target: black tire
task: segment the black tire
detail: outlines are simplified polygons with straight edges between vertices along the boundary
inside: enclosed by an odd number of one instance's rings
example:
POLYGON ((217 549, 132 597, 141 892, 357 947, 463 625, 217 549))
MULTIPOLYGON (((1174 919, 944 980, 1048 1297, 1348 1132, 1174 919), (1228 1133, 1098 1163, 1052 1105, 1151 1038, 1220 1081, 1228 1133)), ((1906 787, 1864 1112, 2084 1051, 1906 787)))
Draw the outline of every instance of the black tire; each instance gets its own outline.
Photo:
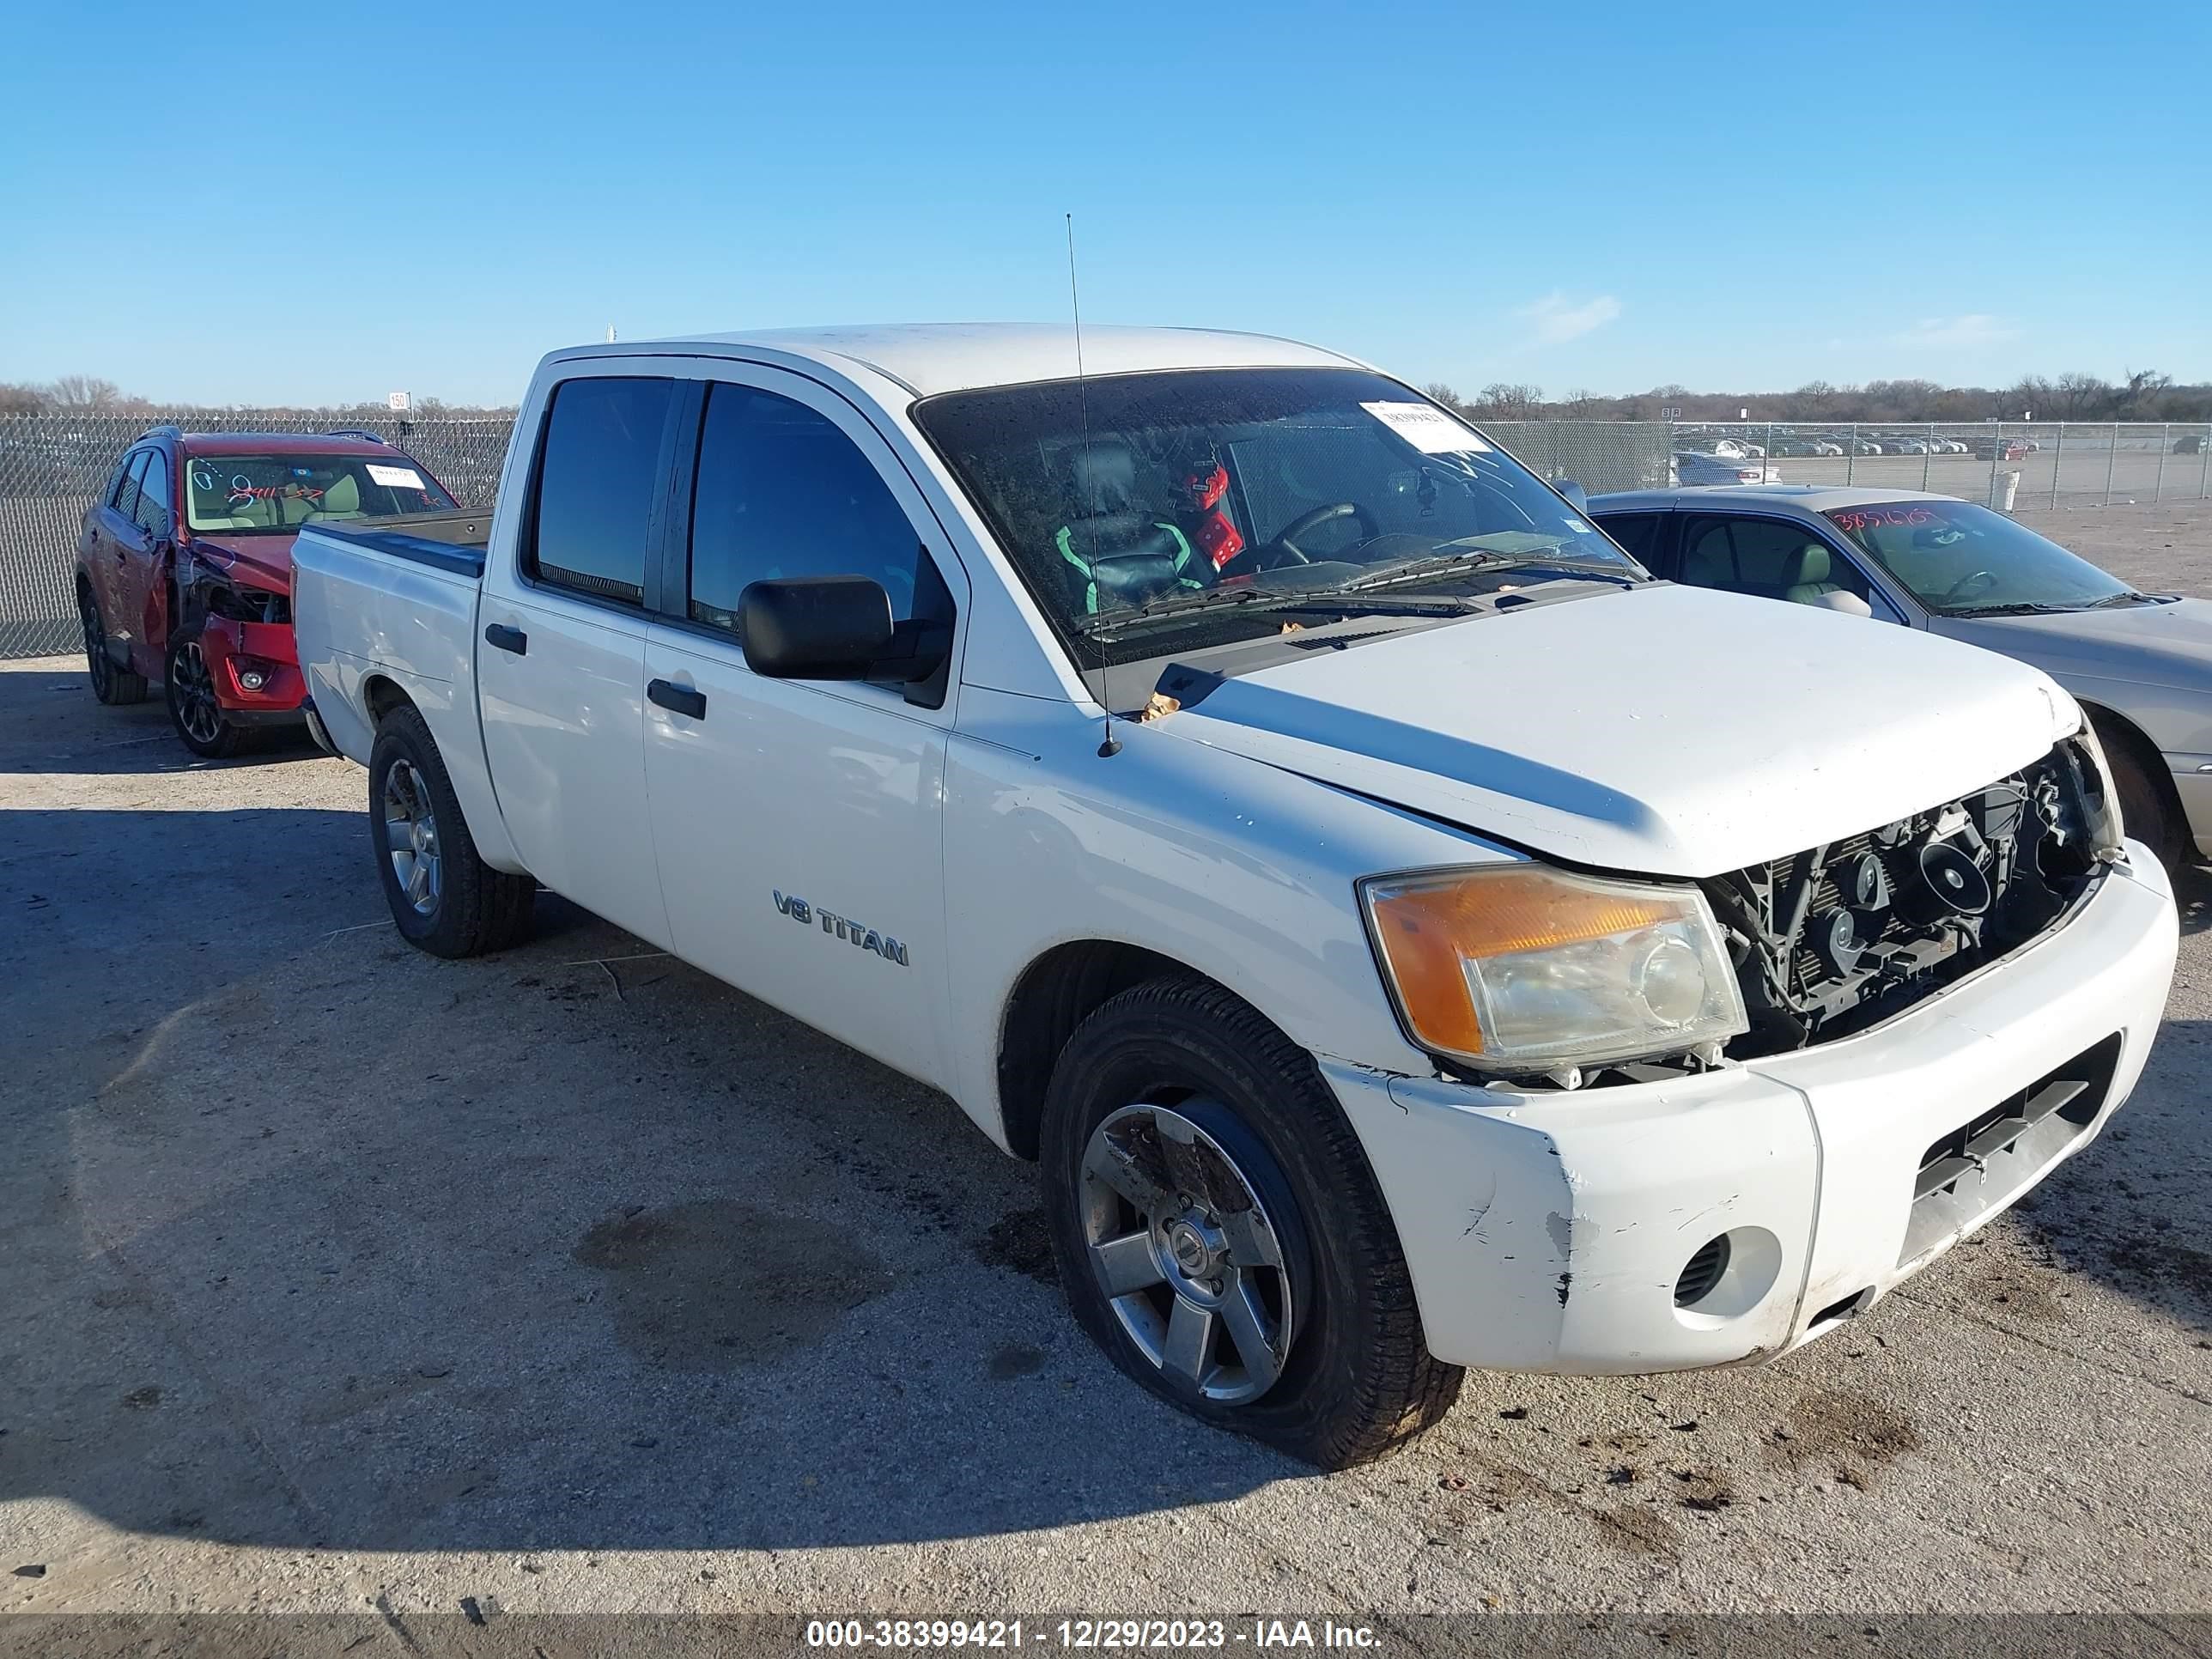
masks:
POLYGON ((410 943, 430 953, 449 958, 466 957, 508 947, 528 933, 537 885, 532 877, 500 872, 485 863, 477 852, 439 750, 418 710, 404 705, 389 711, 378 726, 368 767, 369 831, 375 865, 396 927, 410 943), (436 889, 426 908, 403 887, 387 831, 386 791, 401 767, 411 769, 400 779, 399 794, 409 795, 419 781, 434 829, 436 889))
POLYGON ((2189 848, 2185 827, 2165 775, 2162 761, 2140 735, 2107 718, 2094 720, 2094 729, 2112 775, 2127 836, 2147 845, 2170 872, 2178 872, 2185 863, 2189 848))
POLYGON ((1358 1139, 1310 1056, 1242 1000, 1208 981, 1178 975, 1146 982, 1110 998, 1079 1026, 1057 1060, 1043 1109, 1040 1149, 1046 1206, 1061 1278, 1079 1323, 1127 1376, 1204 1421, 1250 1436, 1326 1470, 1355 1466, 1389 1453, 1439 1420, 1455 1400, 1464 1372, 1429 1354, 1397 1232, 1358 1139), (1086 1226, 1083 1163, 1094 1131, 1120 1108, 1165 1104, 1200 1121, 1246 1176, 1283 1243, 1297 1311, 1279 1375, 1264 1392, 1240 1405, 1211 1400, 1170 1374, 1131 1338, 1094 1268, 1086 1226))
POLYGON ((194 754, 208 759, 228 759, 258 746, 259 732, 229 720, 215 698, 210 673, 203 653, 198 631, 172 636, 165 654, 164 698, 173 727, 180 741, 194 754))
POLYGON ((107 653, 104 626, 88 583, 79 581, 78 599, 88 672, 96 700, 101 704, 117 706, 143 702, 149 693, 145 678, 126 668, 117 666, 107 653))

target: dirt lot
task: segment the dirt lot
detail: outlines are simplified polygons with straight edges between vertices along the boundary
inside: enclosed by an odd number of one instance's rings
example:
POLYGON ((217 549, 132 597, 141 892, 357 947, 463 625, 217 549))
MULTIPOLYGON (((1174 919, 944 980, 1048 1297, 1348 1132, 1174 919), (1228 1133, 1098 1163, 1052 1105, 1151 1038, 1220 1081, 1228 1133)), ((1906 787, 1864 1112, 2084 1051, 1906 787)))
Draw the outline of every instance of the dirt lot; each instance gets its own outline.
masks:
MULTIPOLYGON (((75 663, 0 663, 0 972, 9 988, 0 1128, 0 1606, 26 1609, 577 1610, 691 1609, 1372 1613, 1437 1609, 2212 1609, 2212 1160, 2204 1077, 2212 1043, 2212 879, 2191 878, 2183 963, 2160 1047, 2118 1127, 2037 1196, 1856 1325, 1764 1370, 1599 1382, 1475 1376, 1441 1432, 1384 1466, 1326 1479, 1177 1418, 1120 1379, 1075 1333, 1048 1277, 1030 1170, 994 1152, 950 1103, 665 957, 556 901, 532 944, 499 958, 447 964, 407 950, 387 926, 368 857, 359 770, 300 749, 222 766, 191 762, 157 709, 97 710, 75 663)), ((2061 514, 2057 532, 2144 584, 2212 594, 2212 509, 2061 514)))

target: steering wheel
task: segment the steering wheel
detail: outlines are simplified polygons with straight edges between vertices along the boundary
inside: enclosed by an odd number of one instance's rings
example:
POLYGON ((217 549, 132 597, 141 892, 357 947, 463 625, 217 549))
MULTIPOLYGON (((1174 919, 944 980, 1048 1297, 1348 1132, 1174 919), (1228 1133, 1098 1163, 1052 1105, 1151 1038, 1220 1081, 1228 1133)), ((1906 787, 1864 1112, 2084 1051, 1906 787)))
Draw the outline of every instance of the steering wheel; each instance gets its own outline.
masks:
POLYGON ((1962 578, 1943 594, 1939 603, 1946 605, 1971 597, 1974 593, 1985 592, 1996 585, 1997 579, 1992 571, 1979 568, 1962 578))
POLYGON ((1311 557, 1296 544, 1297 538, 1334 520, 1348 517, 1355 520, 1362 532, 1361 540, 1371 540, 1380 534, 1379 523, 1369 510, 1355 502, 1343 501, 1322 506, 1299 516, 1276 535, 1271 545, 1288 556, 1279 562, 1302 565, 1312 562, 1311 557))

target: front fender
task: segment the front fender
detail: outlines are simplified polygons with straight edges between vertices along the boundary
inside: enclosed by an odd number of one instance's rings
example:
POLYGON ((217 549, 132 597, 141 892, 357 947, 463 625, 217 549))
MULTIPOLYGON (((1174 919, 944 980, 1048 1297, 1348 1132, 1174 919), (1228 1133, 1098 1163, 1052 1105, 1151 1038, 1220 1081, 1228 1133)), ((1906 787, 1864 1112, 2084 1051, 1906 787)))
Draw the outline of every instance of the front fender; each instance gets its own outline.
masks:
POLYGON ((1079 707, 966 686, 947 761, 945 890, 953 1013, 951 1068, 957 1098, 988 1133, 1006 1143, 996 1060, 1006 1008, 1028 968, 1054 947, 1083 939, 1127 943, 1178 961, 1240 995, 1304 1048, 1387 1073, 1431 1075, 1435 1063, 1406 1040, 1384 990, 1357 905, 1355 881, 1382 871, 1504 860, 1510 855, 1471 836, 1261 763, 1136 726, 1118 728, 1120 752, 1100 757, 1098 725, 1079 707))

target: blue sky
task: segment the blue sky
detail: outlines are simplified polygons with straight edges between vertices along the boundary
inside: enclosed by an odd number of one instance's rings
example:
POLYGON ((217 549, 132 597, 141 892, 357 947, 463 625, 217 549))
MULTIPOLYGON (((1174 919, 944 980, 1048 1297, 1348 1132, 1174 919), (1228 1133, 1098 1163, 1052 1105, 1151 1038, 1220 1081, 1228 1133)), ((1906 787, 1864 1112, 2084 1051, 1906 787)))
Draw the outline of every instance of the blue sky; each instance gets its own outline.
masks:
POLYGON ((2143 368, 2212 380, 2212 10, 2199 5, 19 5, 0 76, 0 381, 93 373, 161 401, 345 401, 403 388, 459 401, 510 400, 544 349, 583 339, 818 322, 1064 317, 1063 211, 1075 212, 1086 320, 1205 324, 1294 334, 1468 390, 1496 380, 1622 392, 1666 382, 1749 390, 1915 374, 1952 383, 2143 368))

